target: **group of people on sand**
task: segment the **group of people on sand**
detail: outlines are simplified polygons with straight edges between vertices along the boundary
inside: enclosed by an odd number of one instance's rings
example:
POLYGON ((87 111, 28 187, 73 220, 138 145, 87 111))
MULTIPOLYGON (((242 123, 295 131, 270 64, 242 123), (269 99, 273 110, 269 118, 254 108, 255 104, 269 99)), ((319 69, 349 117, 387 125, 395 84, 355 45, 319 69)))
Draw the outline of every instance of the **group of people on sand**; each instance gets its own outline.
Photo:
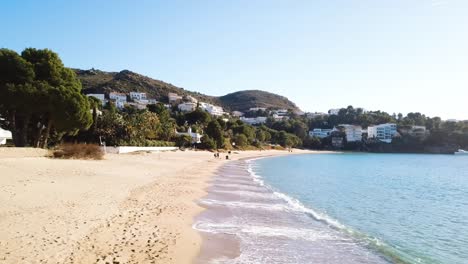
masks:
MULTIPOLYGON (((220 154, 221 153, 217 152, 215 153, 214 154, 215 159, 216 158, 220 158, 220 154)), ((231 151, 228 151, 228 155, 226 155, 226 160, 229 160, 229 156, 231 153, 231 151)))

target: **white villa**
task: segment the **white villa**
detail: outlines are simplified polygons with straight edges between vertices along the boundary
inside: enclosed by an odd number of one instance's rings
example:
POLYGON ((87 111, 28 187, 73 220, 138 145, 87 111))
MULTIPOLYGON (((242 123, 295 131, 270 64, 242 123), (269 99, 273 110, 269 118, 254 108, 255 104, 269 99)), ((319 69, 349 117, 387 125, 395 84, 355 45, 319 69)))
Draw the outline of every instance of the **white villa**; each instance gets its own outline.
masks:
POLYGON ((185 100, 189 102, 196 103, 199 101, 195 98, 189 95, 188 95, 184 97, 185 100))
POLYGON ((2 145, 6 144, 6 141, 10 139, 12 139, 12 134, 11 132, 7 130, 2 130, 4 129, 0 128, 0 145, 2 145))
POLYGON ((383 142, 387 143, 391 143, 394 136, 397 135, 397 125, 393 123, 385 123, 387 124, 382 124, 374 126, 369 126, 367 129, 368 134, 368 138, 375 138, 383 142))
POLYGON ((103 94, 87 94, 88 97, 93 97, 99 99, 104 106, 105 103, 105 95, 103 94))
POLYGON ((182 103, 178 105, 178 109, 183 112, 191 112, 195 110, 197 105, 197 103, 189 102, 185 102, 187 103, 182 103))
POLYGON ((252 125, 257 124, 262 124, 266 122, 267 118, 268 117, 256 117, 252 118, 240 117, 240 120, 245 123, 252 125))
POLYGON ((111 92, 109 94, 109 98, 112 100, 126 102, 127 100, 127 95, 125 93, 111 92))
POLYGON ((255 108, 250 108, 249 111, 260 111, 258 110, 266 111, 267 109, 268 108, 257 107, 253 107, 255 108))
POLYGON ((330 136, 331 132, 335 130, 333 129, 328 129, 314 128, 313 130, 309 131, 309 136, 314 137, 322 138, 326 138, 326 137, 330 136))
POLYGON ((146 93, 138 92, 130 92, 130 94, 129 94, 131 99, 134 100, 138 100, 140 101, 147 100, 147 96, 146 93))
POLYGON ((177 101, 182 100, 183 97, 178 95, 179 94, 173 93, 168 93, 169 104, 170 103, 172 103, 177 101))
POLYGON ((189 127, 187 132, 177 132, 177 129, 175 132, 177 136, 187 135, 191 137, 192 139, 192 143, 201 143, 201 138, 204 136, 200 134, 192 132, 192 131, 191 127, 189 127))
POLYGON ((239 111, 234 111, 233 110, 232 115, 236 117, 240 117, 244 115, 244 113, 239 111))
POLYGON ((279 109, 277 110, 273 110, 272 112, 277 115, 280 116, 287 116, 288 114, 288 110, 286 109, 279 109))
POLYGON ((127 95, 123 93, 114 92, 110 92, 109 95, 110 100, 114 100, 117 108, 120 109, 124 108, 124 107, 127 102, 127 95))
POLYGON ((200 102, 200 107, 204 110, 208 112, 210 114, 214 116, 222 116, 224 113, 223 108, 219 106, 216 106, 211 104, 200 102))
POLYGON ((361 126, 345 124, 340 124, 339 127, 343 127, 345 131, 347 142, 357 142, 362 140, 362 128, 361 126))

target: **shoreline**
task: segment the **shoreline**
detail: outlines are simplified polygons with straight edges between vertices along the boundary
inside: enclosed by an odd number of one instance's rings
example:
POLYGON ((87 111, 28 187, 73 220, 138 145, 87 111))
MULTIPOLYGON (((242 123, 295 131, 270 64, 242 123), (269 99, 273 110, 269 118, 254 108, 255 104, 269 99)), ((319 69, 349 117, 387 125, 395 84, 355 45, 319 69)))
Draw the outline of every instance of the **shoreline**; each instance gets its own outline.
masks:
MULTIPOLYGON (((233 159, 228 163, 221 165, 211 177, 206 188, 206 194, 196 200, 197 204, 203 208, 194 218, 193 229, 197 231, 202 238, 202 242, 199 253, 193 260, 192 263, 197 264, 206 263, 211 260, 216 259, 233 259, 240 256, 241 252, 240 246, 240 242, 237 238, 232 236, 208 233, 197 230, 195 226, 197 222, 202 216, 206 217, 207 211, 209 207, 203 205, 201 201, 211 195, 210 189, 214 188, 216 178, 222 177, 223 173, 228 174, 232 172, 229 168, 229 164, 241 161, 247 162, 253 160, 291 155, 316 154, 338 153, 339 152, 327 151, 296 150, 292 152, 257 153, 256 155, 250 155, 233 159)), ((232 216, 230 212, 221 212, 224 216, 228 215, 232 216)), ((213 213, 216 215, 219 211, 216 210, 208 213, 213 213)))
POLYGON ((257 151, 233 152, 229 161, 213 158, 213 153, 204 151, 183 151, 172 152, 107 155, 103 161, 85 160, 61 160, 46 158, 35 150, 19 149, 13 148, 0 152, 0 170, 4 176, 0 178, 0 198, 3 202, 0 206, 0 262, 5 263, 32 262, 49 263, 104 263, 108 262, 125 263, 190 263, 198 256, 202 242, 200 233, 192 228, 194 217, 205 210, 195 202, 207 194, 208 182, 220 166, 242 158, 314 153, 313 151, 304 151, 298 150, 292 153, 284 151, 257 151))

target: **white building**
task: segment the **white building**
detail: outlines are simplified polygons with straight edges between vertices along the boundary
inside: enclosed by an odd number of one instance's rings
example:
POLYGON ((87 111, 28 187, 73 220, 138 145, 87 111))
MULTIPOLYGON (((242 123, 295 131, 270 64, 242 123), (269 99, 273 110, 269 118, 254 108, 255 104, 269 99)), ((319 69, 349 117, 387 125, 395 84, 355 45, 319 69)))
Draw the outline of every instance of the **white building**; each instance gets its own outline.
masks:
POLYGON ((268 117, 251 117, 253 118, 240 117, 240 120, 245 123, 252 125, 257 124, 262 124, 266 122, 267 118, 268 117))
POLYGON ((210 114, 214 116, 222 116, 224 113, 223 108, 219 106, 217 106, 210 104, 202 102, 200 102, 200 108, 206 111, 210 114))
POLYGON ((103 94, 87 94, 88 97, 93 97, 99 99, 104 106, 105 100, 105 95, 103 94))
POLYGON ((177 132, 177 129, 175 132, 177 136, 181 136, 186 135, 190 136, 192 139, 192 143, 201 143, 201 139, 203 136, 201 134, 192 132, 192 131, 191 127, 189 127, 187 132, 177 132))
POLYGON ((314 128, 313 130, 309 131, 309 136, 313 137, 324 138, 330 136, 330 135, 333 130, 334 129, 328 129, 314 128))
POLYGON ((130 92, 130 98, 133 100, 138 100, 140 101, 147 100, 147 96, 146 93, 138 92, 130 92))
POLYGON ((345 131, 347 142, 354 142, 361 141, 362 139, 362 128, 361 126, 345 124, 342 124, 338 126, 341 127, 343 127, 345 131))
POLYGON ((273 114, 272 116, 275 121, 279 121, 288 120, 289 118, 289 116, 280 115, 276 114, 273 114))
POLYGON ((189 102, 196 103, 198 103, 198 100, 195 98, 189 95, 186 95, 184 99, 189 102))
POLYGON ((195 110, 197 105, 197 103, 189 102, 185 102, 187 103, 182 103, 178 105, 178 109, 183 112, 191 112, 195 110))
POLYGON ((114 92, 110 92, 109 94, 109 98, 112 100, 124 102, 127 102, 127 95, 123 93, 114 92))
POLYGON ((177 95, 179 94, 173 93, 168 93, 169 104, 170 103, 172 103, 177 101, 182 100, 182 96, 177 95))
POLYGON ((121 109, 123 109, 127 103, 126 101, 115 100, 115 104, 116 108, 121 109))
POLYGON ((244 113, 239 111, 234 111, 233 110, 232 115, 236 117, 240 117, 244 115, 244 113))
POLYGON ((328 114, 333 115, 338 115, 340 110, 342 109, 338 108, 336 109, 330 109, 328 112, 328 114))
POLYGON ((272 112, 278 116, 288 116, 288 110, 286 109, 279 109, 277 110, 273 110, 272 112))
POLYGON ((266 111, 267 109, 268 108, 257 107, 253 107, 255 108, 250 108, 249 111, 257 111, 261 110, 262 111, 266 111))
POLYGON ((385 123, 387 124, 382 124, 374 126, 369 126, 367 129, 368 134, 368 138, 374 138, 379 140, 383 142, 390 143, 392 142, 392 138, 396 135, 397 135, 397 125, 393 123, 385 123))
POLYGON ((429 131, 427 130, 425 126, 412 126, 410 130, 409 129, 409 134, 414 137, 420 138, 424 138, 428 136, 429 135, 429 131))
POLYGON ((6 141, 12 139, 12 134, 11 132, 7 130, 2 130, 4 129, 0 128, 0 145, 2 145, 6 144, 6 141))

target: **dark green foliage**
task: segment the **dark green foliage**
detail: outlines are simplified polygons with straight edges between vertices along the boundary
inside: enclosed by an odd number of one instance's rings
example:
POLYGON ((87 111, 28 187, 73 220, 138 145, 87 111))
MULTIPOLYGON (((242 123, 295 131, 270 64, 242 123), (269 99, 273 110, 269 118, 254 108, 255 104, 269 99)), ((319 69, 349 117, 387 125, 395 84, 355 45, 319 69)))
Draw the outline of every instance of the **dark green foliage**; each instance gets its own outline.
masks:
POLYGON ((223 148, 224 146, 224 138, 223 131, 221 126, 217 120, 212 120, 212 121, 208 123, 206 130, 206 135, 213 139, 215 141, 217 149, 218 148, 223 148))
POLYGON ((188 135, 183 135, 176 138, 175 143, 177 147, 182 148, 189 147, 191 144, 192 138, 188 135))
POLYGON ((206 135, 204 135, 201 140, 201 148, 211 150, 216 149, 216 143, 213 139, 206 135))
POLYGON ((243 91, 240 91, 223 96, 218 98, 222 105, 226 108, 232 111, 236 110, 238 111, 247 112, 250 108, 259 107, 267 108, 286 109, 298 110, 298 107, 294 103, 290 101, 285 97, 275 94, 263 91, 257 90, 247 90, 243 91))
POLYGON ((15 51, 0 49, 0 115, 5 119, 0 125, 5 128, 11 130, 13 135, 13 140, 16 146, 25 146, 46 147, 52 134, 56 140, 67 134, 71 135, 75 134, 81 129, 87 129, 92 122, 91 108, 87 97, 81 94, 81 84, 72 70, 65 68, 58 55, 47 49, 41 50, 30 48, 24 50, 20 57, 15 51))
POLYGON ((196 109, 196 110, 185 114, 185 121, 189 124, 195 124, 197 123, 206 125, 211 120, 211 116, 206 112, 200 109, 196 109))
POLYGON ((243 134, 237 134, 235 137, 234 142, 236 147, 238 147, 242 148, 248 146, 249 144, 248 138, 243 134))

